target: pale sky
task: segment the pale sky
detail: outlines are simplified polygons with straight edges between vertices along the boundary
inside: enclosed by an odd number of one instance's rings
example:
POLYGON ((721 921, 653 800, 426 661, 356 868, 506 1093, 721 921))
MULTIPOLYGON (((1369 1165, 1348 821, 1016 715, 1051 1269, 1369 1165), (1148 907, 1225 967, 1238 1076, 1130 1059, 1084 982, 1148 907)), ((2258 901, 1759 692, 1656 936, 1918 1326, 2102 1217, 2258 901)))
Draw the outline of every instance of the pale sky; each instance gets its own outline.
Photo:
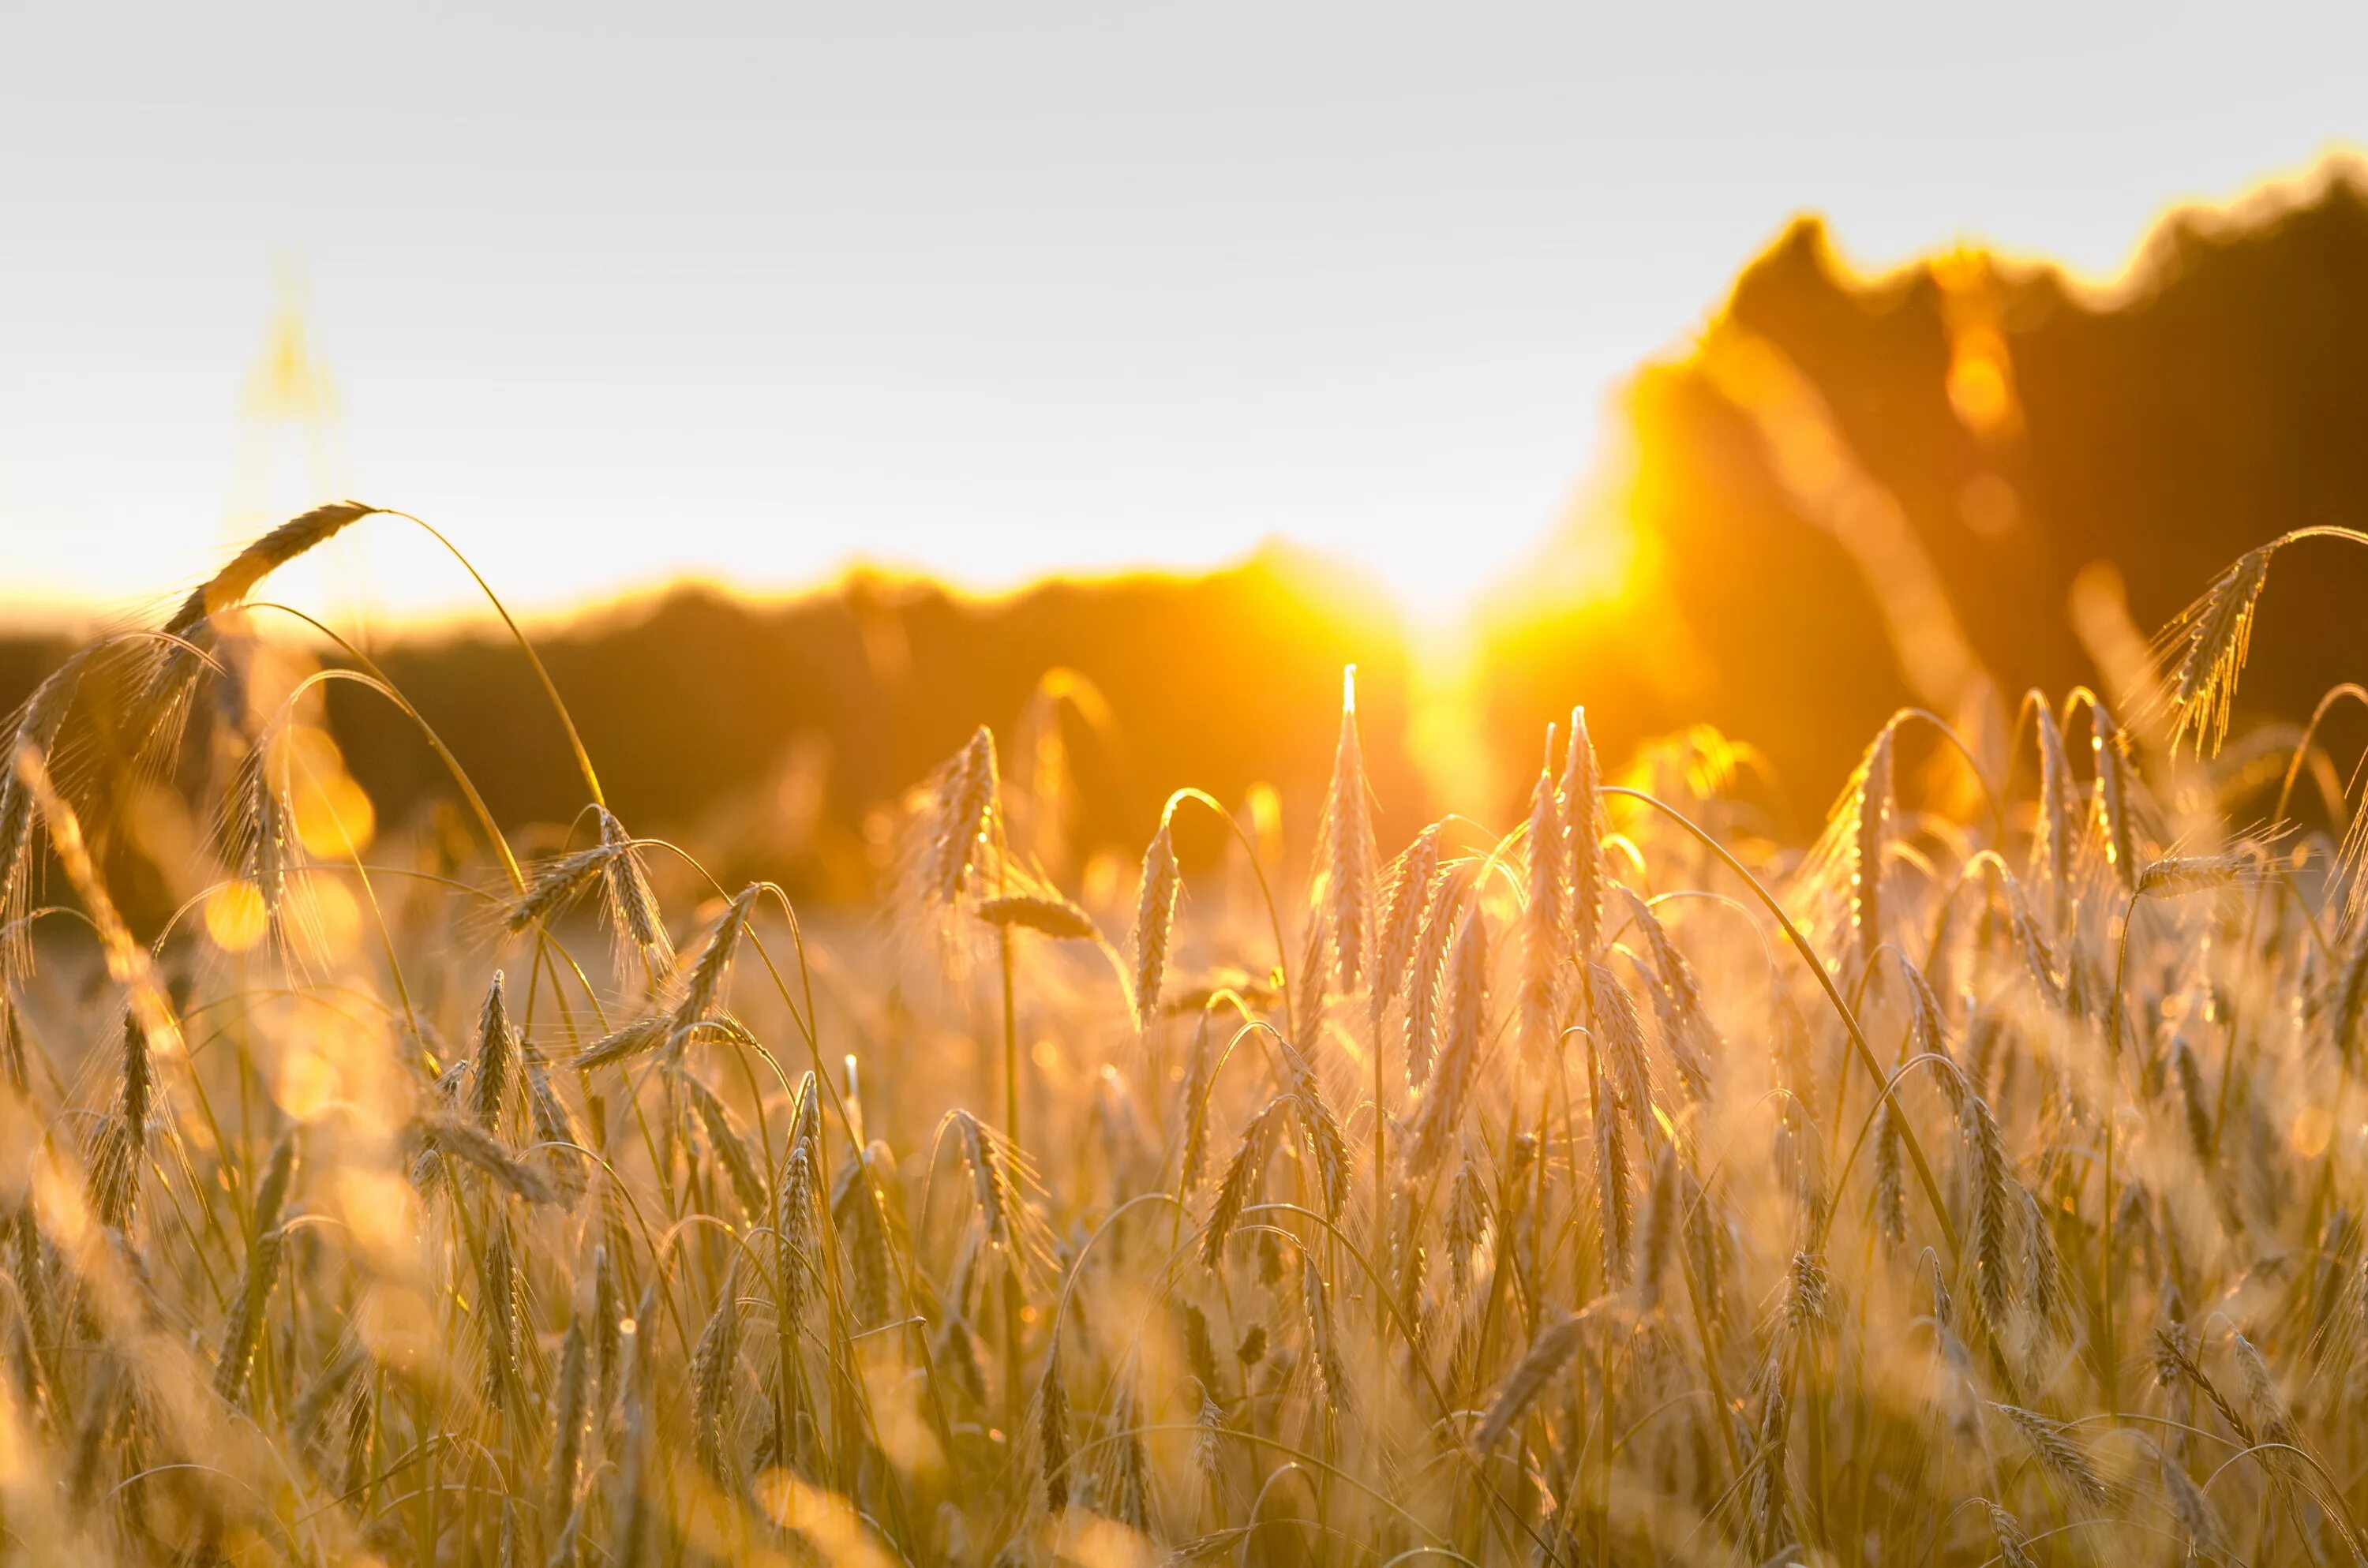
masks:
MULTIPOLYGON (((2368 7, 2277 5, 1453 6, 1133 5, 379 6, 14 6, 0 42, 0 599, 65 598, 123 610, 188 585, 222 558, 234 506, 302 506, 313 482, 297 440, 278 440, 260 501, 239 399, 292 259, 338 399, 339 488, 436 521, 518 603, 542 608, 688 574, 791 589, 863 557, 994 587, 1050 571, 1217 562, 1277 534, 1351 558, 1433 607, 1519 561, 1589 472, 1622 373, 1683 339, 1790 213, 1823 210, 1854 258, 1882 266, 1968 235, 2112 269, 2167 201, 2225 195, 2368 134, 2368 7)), ((336 570, 370 577, 382 612, 451 605, 466 584, 396 529, 380 528, 336 570)))

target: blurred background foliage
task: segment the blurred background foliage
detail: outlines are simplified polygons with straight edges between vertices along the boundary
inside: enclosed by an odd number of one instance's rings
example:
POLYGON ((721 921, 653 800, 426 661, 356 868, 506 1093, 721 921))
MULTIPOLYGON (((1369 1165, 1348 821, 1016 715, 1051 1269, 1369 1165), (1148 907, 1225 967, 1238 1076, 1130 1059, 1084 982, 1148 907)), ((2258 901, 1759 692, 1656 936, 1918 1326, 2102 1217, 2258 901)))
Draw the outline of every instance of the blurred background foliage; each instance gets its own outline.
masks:
MULTIPOLYGON (((1065 767, 1070 810, 1056 840, 1082 864, 1097 846, 1139 853, 1167 785, 1188 779, 1231 800, 1263 783, 1295 813, 1312 812, 1328 764, 1342 664, 1355 662, 1383 841, 1397 842, 1452 793, 1515 812, 1543 727, 1577 693, 1608 759, 1699 721, 1756 748, 1793 794, 1764 796, 1778 831, 1814 825, 1869 733, 1903 702, 1945 710, 1974 736, 2003 725, 2022 688, 2088 682, 2133 709, 2139 643, 2237 554, 2292 526, 2368 521, 2368 199, 2352 163, 2227 208, 2171 213, 2123 277, 2083 283, 2045 264, 1960 248, 1877 278, 1854 271, 1817 219, 1800 219, 1751 263, 1685 350, 1639 369, 1620 398, 1618 451, 1534 556, 1454 631, 1411 625, 1356 568, 1278 546, 1210 574, 1053 581, 991 601, 871 574, 770 603, 692 585, 541 629, 537 640, 625 819, 639 832, 696 838, 726 882, 765 874, 803 897, 859 902, 874 892, 887 814, 903 792, 987 716, 1010 767, 1065 767)), ((516 719, 536 710, 529 671, 493 634, 438 631, 381 638, 377 659, 437 726, 507 824, 564 822, 577 796, 560 733, 516 719)), ((2281 576, 2246 689, 2255 715, 2297 717, 2346 660, 2358 587, 2343 566, 2281 576)), ((416 737, 359 687, 335 687, 328 713, 354 775, 391 823, 428 822, 446 790, 416 737)), ((65 636, 0 636, 0 706, 14 706, 70 646, 65 636)))

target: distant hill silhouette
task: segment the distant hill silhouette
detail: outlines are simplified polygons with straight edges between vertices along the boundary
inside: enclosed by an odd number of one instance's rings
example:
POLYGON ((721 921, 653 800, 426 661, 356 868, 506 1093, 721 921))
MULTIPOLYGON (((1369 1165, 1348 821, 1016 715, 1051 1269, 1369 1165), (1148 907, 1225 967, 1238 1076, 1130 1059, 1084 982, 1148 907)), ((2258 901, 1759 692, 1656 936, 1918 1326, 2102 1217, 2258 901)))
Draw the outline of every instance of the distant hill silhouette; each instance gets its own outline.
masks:
MULTIPOLYGON (((1008 597, 973 600, 925 583, 855 575, 829 591, 768 605, 690 587, 536 641, 620 816, 640 832, 689 832, 727 860, 717 872, 782 877, 810 890, 857 897, 871 890, 880 847, 875 816, 959 748, 981 722, 996 729, 1007 778, 1032 767, 1044 724, 1057 724, 1073 812, 1065 835, 1077 847, 1147 843, 1167 791, 1191 782, 1236 803, 1254 782, 1291 786, 1293 803, 1313 812, 1295 786, 1329 767, 1345 663, 1358 663, 1364 700, 1382 715, 1405 711, 1404 635, 1393 613, 1367 592, 1334 586, 1316 562, 1273 549, 1239 566, 1191 578, 1148 574, 1045 584, 1008 597), (1070 672, 1076 699, 1050 702, 1040 696, 1047 671, 1070 672)), ((511 822, 564 822, 581 806, 583 790, 530 673, 507 642, 476 637, 393 647, 380 661, 478 779, 496 814, 511 822)), ((356 777, 381 800, 419 800, 440 789, 434 759, 375 698, 349 686, 335 689, 334 719, 356 777)), ((1383 798, 1409 814, 1421 797, 1400 737, 1385 722, 1371 738, 1367 757, 1383 798)))
MULTIPOLYGON (((1625 396, 1635 473, 1622 500, 1647 547, 1640 589, 1613 619, 1562 619, 1539 604, 1492 650, 1492 730, 1506 749, 1530 749, 1538 726, 1578 692, 1614 744, 1702 719, 1759 744, 1809 809, 1820 808, 1877 723, 1901 703, 1935 699, 1907 666, 1853 545, 1893 521, 1929 565, 1969 655, 2009 701, 2028 686, 2112 685, 2075 635, 2070 603, 2078 574, 2100 561, 2119 569, 2135 627, 2151 635, 2243 551, 2295 525, 2368 522, 2368 201, 2359 165, 2342 159, 2224 210, 2180 210, 2159 224, 2126 276, 2100 290, 2078 287, 2053 267, 1964 253, 1932 257, 1876 278, 1854 275, 1816 218, 1801 218, 1745 270, 1697 349, 1640 372, 1625 396), (1857 472, 1819 478, 1832 446, 1857 472)), ((2282 563, 2270 586, 2242 703, 2253 714, 2305 714, 2326 686, 2362 671, 2353 618, 2368 600, 2368 562, 2331 551, 2282 563)))
MULTIPOLYGON (((2368 193, 2358 167, 2343 160, 2223 210, 2185 210, 2163 221, 2124 278, 2092 289, 2042 265, 1959 250, 1871 278, 1851 270, 1817 219, 1801 218, 1743 270, 1723 307, 1682 355, 1643 368, 1623 392, 1624 472, 1505 590, 1479 652, 1480 736, 1510 798, 1533 767, 1543 725, 1581 700, 1607 754, 1701 720, 1760 747, 1804 814, 1820 810, 1876 724, 1904 702, 1946 708, 2086 681, 2120 695, 2073 627, 2074 584, 2097 562, 2118 568, 2132 623, 2151 633, 2241 551, 2295 524, 2368 521, 2368 193), (1634 530, 1634 582, 1617 603, 1573 600, 1555 564, 1609 525, 1634 530)), ((1276 784, 1303 831, 1331 751, 1342 663, 1361 665, 1365 736, 1390 836, 1431 808, 1407 750, 1408 652, 1395 616, 1351 574, 1280 550, 1209 575, 1055 582, 994 601, 863 574, 791 602, 756 603, 695 588, 604 613, 540 640, 621 815, 640 832, 684 834, 817 893, 859 895, 878 869, 878 812, 986 721, 1015 767, 1029 732, 1056 711, 1075 781, 1074 841, 1138 849, 1168 788, 1194 782, 1234 801, 1255 780, 1276 784), (1084 676, 1082 703, 1030 699, 1052 667, 1084 676), (1117 740, 1089 719, 1093 692, 1106 699, 1117 740)), ((528 673, 507 645, 475 635, 401 640, 382 658, 510 823, 565 821, 580 797, 528 673)), ((2243 704, 2249 712, 2297 714, 2346 674, 2368 568, 2328 552, 2273 575, 2243 704)), ((417 741, 355 687, 336 687, 332 717, 359 777, 398 820, 443 790, 417 741)), ((0 641, 0 703, 14 704, 60 652, 54 639, 0 641)))

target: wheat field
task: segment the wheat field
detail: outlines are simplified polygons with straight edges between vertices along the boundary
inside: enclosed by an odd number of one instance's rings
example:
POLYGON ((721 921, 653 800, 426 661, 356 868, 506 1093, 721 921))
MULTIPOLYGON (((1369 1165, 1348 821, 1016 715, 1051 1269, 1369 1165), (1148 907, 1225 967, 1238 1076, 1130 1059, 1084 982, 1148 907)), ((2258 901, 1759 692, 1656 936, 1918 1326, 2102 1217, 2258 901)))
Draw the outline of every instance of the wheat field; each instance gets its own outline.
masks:
POLYGON ((1879 731, 1815 844, 1763 835, 1745 745, 1699 729, 1610 771, 1577 710, 1547 734, 1525 819, 1501 833, 1460 815, 1377 846, 1350 675, 1329 787, 1309 842, 1284 846, 1248 805, 1179 788, 1127 876, 1057 880, 1058 769, 1006 765, 985 727, 909 796, 875 914, 804 922, 779 887, 714 884, 690 846, 638 837, 609 811, 584 748, 579 817, 511 843, 430 726, 359 651, 263 600, 269 573, 347 527, 418 521, 344 503, 261 538, 164 622, 91 642, 14 717, 1 795, 0 1528, 24 1562, 937 1563, 2368 1563, 2368 1285, 2362 1244, 2368 944, 2352 907, 2359 856, 2316 727, 2249 726, 2222 753, 2255 607, 2282 540, 2238 561, 2160 641, 2158 696, 2122 714, 2091 691, 2027 696, 2003 759, 1909 710, 1879 731), (407 716, 451 783, 437 826, 381 829, 321 720, 328 684, 356 682, 407 716), (1185 821, 1224 835, 1212 864, 1178 857, 1185 821), (135 933, 127 878, 174 895, 135 933))

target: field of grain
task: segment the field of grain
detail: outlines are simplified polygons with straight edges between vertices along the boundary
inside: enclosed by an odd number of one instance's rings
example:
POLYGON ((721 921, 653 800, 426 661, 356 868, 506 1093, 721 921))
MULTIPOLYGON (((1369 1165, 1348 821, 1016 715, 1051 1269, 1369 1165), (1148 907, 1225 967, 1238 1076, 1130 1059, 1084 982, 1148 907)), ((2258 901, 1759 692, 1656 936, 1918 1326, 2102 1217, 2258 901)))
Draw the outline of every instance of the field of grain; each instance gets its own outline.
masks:
POLYGON ((580 745, 581 813, 512 844, 419 714, 417 742, 450 766, 450 808, 427 824, 380 824, 319 720, 325 684, 356 681, 408 712, 362 653, 260 604, 268 574, 345 528, 415 522, 347 504, 309 513, 255 543, 162 624, 92 642, 13 719, 1 797, 0 1520, 10 1558, 32 1562, 934 1563, 2317 1563, 2368 1562, 2368 1283, 2362 1240, 2368 960, 2339 769, 2306 729, 2250 727, 2221 752, 2255 607, 2280 541, 2235 563, 2160 642, 2158 697, 2118 713, 2091 691, 2028 696, 2002 760, 1911 710, 1881 729, 1816 844, 1770 841, 1748 747, 1700 729, 1626 762, 1595 755, 1580 709, 1545 736, 1526 819, 1503 831, 1460 815, 1377 846, 1349 675, 1330 786, 1309 842, 1282 841, 1270 807, 1178 788, 1135 871, 1059 880, 1060 770, 1008 760, 986 728, 910 794, 875 913, 804 922, 779 888, 707 881, 695 846, 635 837, 580 745), (1184 824, 1223 835, 1213 862, 1178 858, 1184 824))

